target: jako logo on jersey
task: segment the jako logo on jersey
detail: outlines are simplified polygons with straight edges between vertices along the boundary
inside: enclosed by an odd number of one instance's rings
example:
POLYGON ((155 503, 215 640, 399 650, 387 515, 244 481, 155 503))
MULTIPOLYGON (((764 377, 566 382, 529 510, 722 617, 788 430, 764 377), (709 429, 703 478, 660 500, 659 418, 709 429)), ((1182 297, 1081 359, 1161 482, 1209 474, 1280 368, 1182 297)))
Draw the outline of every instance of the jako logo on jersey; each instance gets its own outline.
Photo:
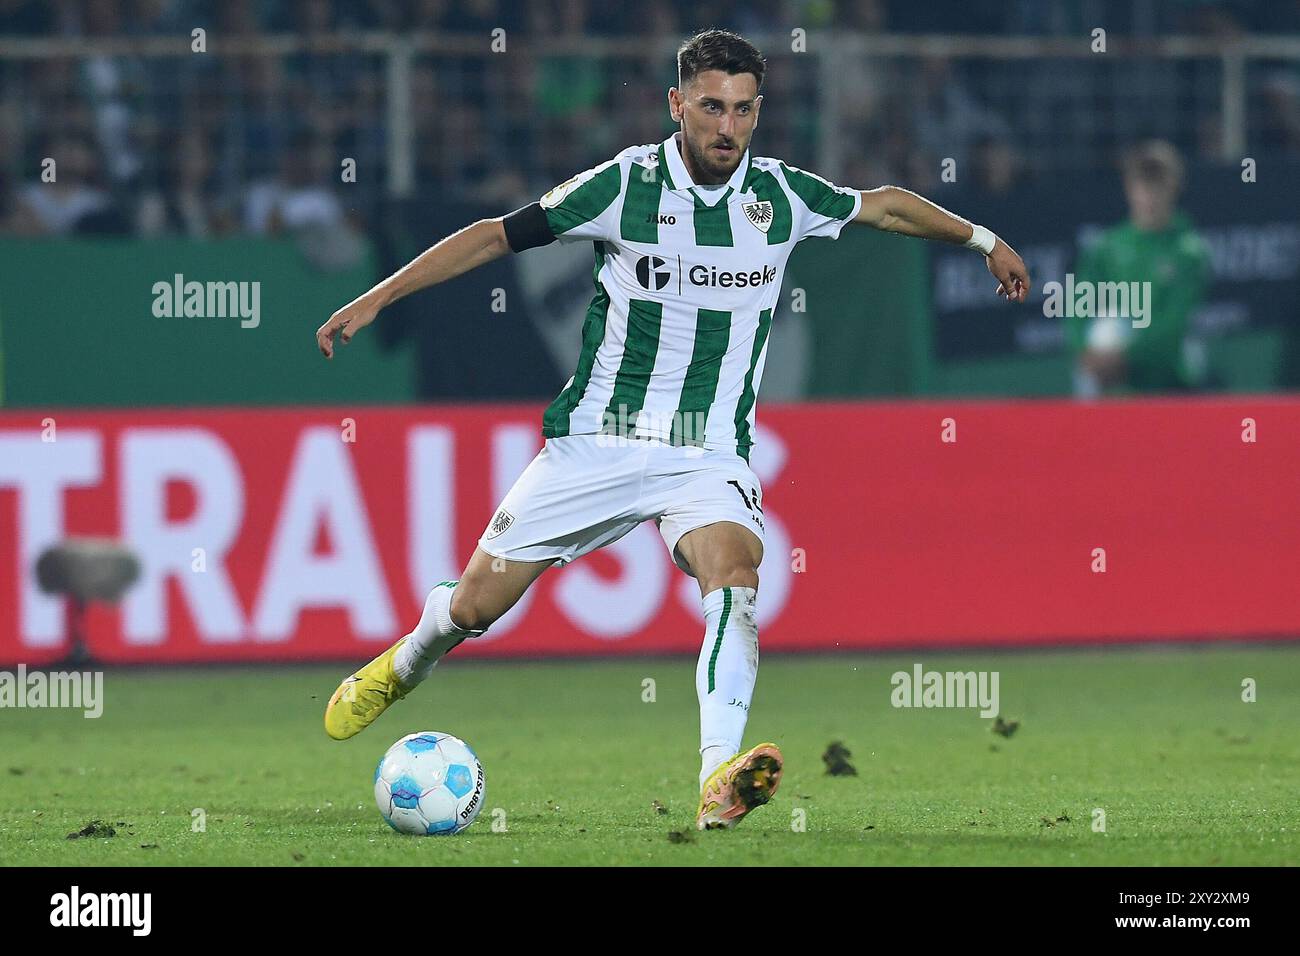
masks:
POLYGON ((775 266, 764 266, 761 271, 755 270, 748 272, 732 272, 720 271, 714 266, 696 265, 689 270, 689 279, 692 284, 698 286, 728 288, 732 287, 741 288, 768 284, 776 280, 777 272, 775 266))
POLYGON ((765 200, 743 204, 742 209, 747 219, 764 234, 768 233, 769 229, 774 217, 774 210, 771 202, 765 200))
POLYGON ((663 225, 676 225, 676 217, 668 214, 660 214, 651 212, 646 218, 645 222, 650 224, 663 225))
POLYGON ((667 264, 666 260, 658 256, 647 255, 640 258, 637 263, 635 269, 637 280, 642 287, 655 291, 663 290, 671 278, 671 273, 663 269, 667 264))

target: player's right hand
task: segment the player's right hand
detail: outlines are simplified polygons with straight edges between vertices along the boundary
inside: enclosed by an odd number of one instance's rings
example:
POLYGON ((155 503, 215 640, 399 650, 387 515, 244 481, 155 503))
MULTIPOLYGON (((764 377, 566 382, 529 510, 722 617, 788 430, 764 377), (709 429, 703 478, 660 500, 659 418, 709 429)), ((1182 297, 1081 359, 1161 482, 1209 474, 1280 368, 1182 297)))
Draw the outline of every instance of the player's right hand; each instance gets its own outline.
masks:
POLYGON ((373 322, 380 309, 363 295, 336 312, 316 331, 316 340, 321 353, 328 359, 332 359, 334 350, 334 335, 339 333, 342 343, 347 344, 358 330, 373 322))

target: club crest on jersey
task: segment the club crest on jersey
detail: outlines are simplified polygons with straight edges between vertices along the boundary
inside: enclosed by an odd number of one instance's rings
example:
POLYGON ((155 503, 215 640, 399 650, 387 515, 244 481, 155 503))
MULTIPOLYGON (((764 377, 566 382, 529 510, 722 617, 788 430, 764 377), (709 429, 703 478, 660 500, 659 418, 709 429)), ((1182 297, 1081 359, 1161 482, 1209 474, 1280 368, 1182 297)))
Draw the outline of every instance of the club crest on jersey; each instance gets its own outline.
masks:
POLYGON ((774 217, 773 205, 770 201, 764 200, 743 204, 742 209, 747 219, 761 232, 766 234, 769 230, 774 217))
POLYGON ((503 507, 496 514, 490 523, 486 537, 489 539, 496 537, 506 531, 512 524, 514 520, 514 516, 503 507))

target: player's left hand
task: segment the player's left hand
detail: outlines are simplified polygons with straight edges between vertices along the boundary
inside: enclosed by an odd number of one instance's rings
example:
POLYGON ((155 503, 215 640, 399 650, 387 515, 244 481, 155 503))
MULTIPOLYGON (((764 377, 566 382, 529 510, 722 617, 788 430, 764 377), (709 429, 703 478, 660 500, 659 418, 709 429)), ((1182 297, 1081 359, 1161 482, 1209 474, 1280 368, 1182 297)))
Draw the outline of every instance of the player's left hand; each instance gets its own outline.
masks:
POLYGON ((986 258, 986 264, 990 272, 999 282, 996 293, 1010 301, 1025 302, 1031 288, 1031 282, 1024 263, 1018 254, 1007 244, 1001 238, 997 238, 993 250, 986 258))
POLYGON ((343 343, 347 345, 358 330, 372 323, 378 314, 379 307, 371 301, 372 295, 363 295, 336 312, 316 331, 316 339, 319 350, 328 359, 332 359, 334 350, 334 338, 337 333, 343 343))

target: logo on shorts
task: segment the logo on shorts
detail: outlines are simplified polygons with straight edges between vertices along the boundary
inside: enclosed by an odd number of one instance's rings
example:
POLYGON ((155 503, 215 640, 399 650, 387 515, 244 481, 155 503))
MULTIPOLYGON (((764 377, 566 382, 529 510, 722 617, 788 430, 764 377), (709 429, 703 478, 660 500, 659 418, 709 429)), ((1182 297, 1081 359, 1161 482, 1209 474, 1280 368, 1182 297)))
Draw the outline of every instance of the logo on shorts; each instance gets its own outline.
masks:
POLYGON ((749 513, 749 518, 758 525, 760 530, 764 530, 763 515, 759 493, 757 487, 751 487, 749 495, 737 480, 728 480, 727 484, 733 486, 742 499, 749 513))
POLYGON ((496 537, 506 531, 512 524, 515 519, 513 515, 503 508, 496 513, 491 522, 486 537, 489 539, 496 537))

